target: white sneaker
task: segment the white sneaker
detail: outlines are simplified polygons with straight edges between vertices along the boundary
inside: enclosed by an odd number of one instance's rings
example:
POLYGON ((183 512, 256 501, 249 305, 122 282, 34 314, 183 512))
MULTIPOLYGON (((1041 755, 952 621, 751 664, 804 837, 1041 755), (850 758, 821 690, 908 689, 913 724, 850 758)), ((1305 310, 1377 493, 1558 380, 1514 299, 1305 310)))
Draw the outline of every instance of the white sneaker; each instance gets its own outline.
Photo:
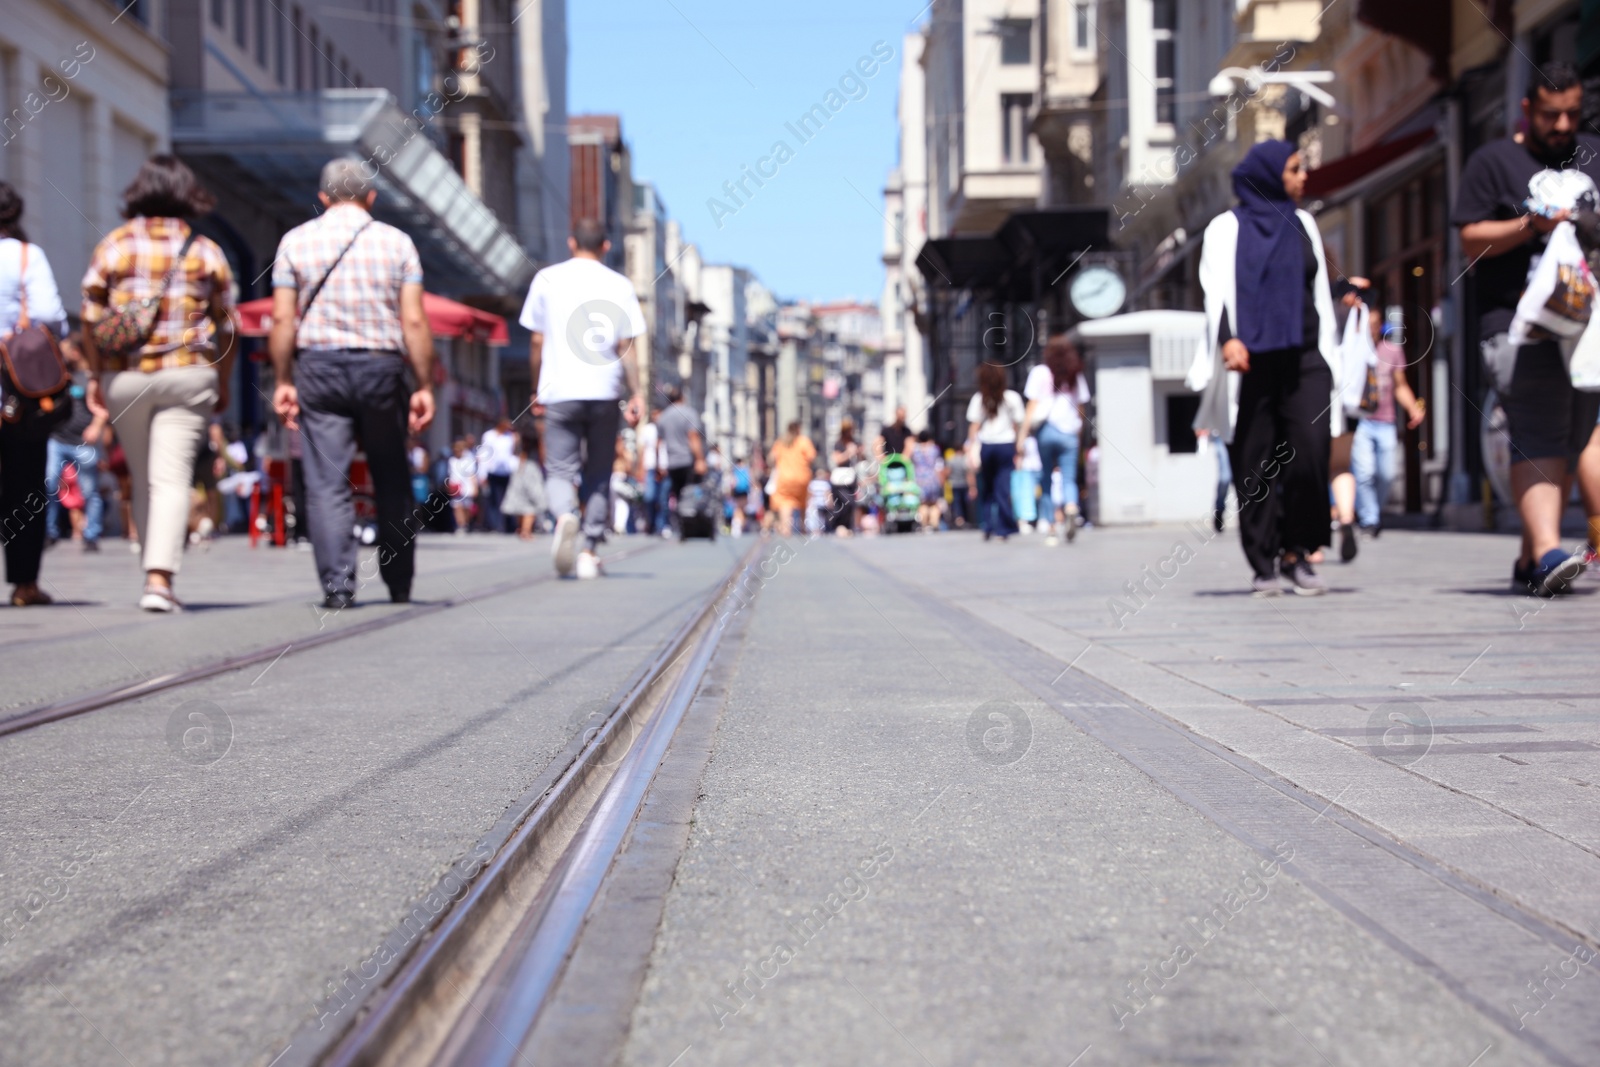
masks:
POLYGON ((561 577, 569 577, 573 575, 577 556, 577 542, 580 531, 577 516, 570 514, 563 514, 557 521, 552 547, 552 557, 556 574, 561 577))
POLYGON ((1057 547, 1060 543, 1059 531, 1061 524, 1050 524, 1049 531, 1044 543, 1048 547, 1057 547))
POLYGON ((592 580, 603 576, 604 570, 597 556, 594 552, 586 550, 578 554, 576 562, 576 577, 581 580, 592 580))
POLYGON ((147 584, 138 603, 141 610, 160 613, 172 613, 182 611, 182 604, 169 589, 147 584))

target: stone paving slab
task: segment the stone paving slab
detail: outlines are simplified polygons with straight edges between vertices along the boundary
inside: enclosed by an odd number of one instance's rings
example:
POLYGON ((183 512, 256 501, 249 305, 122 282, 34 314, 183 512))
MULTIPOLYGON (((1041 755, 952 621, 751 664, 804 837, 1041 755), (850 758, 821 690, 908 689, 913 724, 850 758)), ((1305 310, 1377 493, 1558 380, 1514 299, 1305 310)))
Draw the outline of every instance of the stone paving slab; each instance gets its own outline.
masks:
MULTIPOLYGON (((1540 1062, 1539 1057, 1285 874, 1262 875, 1262 857, 1043 705, 964 635, 857 560, 899 557, 907 572, 945 589, 994 591, 996 551, 1021 551, 961 537, 925 550, 911 538, 807 545, 761 590, 660 933, 623 1062, 640 1067, 723 1063, 1016 1064, 1442 1064, 1540 1062), (1152 980, 1137 1012, 1130 991, 1172 960, 1193 919, 1233 892, 1255 899, 1164 982, 1152 980)), ((1048 595, 1037 566, 1016 584, 1048 595)))

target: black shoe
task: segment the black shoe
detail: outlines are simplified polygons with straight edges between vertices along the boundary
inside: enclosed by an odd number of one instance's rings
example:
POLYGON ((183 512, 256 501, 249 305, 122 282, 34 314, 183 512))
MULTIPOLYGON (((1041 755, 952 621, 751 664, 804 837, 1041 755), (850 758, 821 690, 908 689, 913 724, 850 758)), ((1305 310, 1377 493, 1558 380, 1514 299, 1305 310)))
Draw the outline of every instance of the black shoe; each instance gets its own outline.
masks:
POLYGON ((1533 563, 1525 563, 1519 559, 1514 564, 1511 585, 1511 592, 1518 594, 1530 594, 1534 592, 1534 583, 1533 578, 1536 567, 1533 563))
POLYGON ((1221 534, 1224 530, 1224 510, 1218 509, 1213 512, 1213 528, 1216 533, 1221 534))
POLYGON ((391 603, 400 604, 405 604, 410 603, 411 595, 409 589, 397 589, 391 588, 389 592, 391 603))
POLYGON ((347 592, 327 593, 322 605, 329 610, 341 610, 351 607, 354 602, 354 594, 347 592))
POLYGON ((84 541, 82 551, 87 554, 96 554, 102 552, 98 541, 84 541))
POLYGON ((1342 562, 1349 563, 1357 556, 1358 548, 1354 526, 1346 523, 1340 525, 1340 557, 1342 562))

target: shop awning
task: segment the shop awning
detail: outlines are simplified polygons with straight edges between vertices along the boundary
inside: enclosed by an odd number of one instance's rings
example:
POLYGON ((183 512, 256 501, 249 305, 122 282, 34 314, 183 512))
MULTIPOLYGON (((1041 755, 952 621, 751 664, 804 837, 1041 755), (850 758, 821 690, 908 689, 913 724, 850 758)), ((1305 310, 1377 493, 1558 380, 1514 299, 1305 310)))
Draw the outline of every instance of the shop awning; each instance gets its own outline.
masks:
POLYGON ((1436 131, 1430 128, 1415 132, 1332 161, 1308 173, 1304 198, 1311 200, 1326 198, 1342 188, 1371 174, 1436 139, 1436 131))
MULTIPOLYGON (((423 293, 424 309, 434 336, 445 338, 464 338, 486 342, 492 346, 506 346, 509 342, 507 323, 504 318, 431 293, 423 293)), ((249 337, 265 337, 271 329, 272 297, 266 297, 242 303, 238 307, 241 323, 241 335, 249 337)))
POLYGON ((931 289, 984 290, 1002 298, 1025 300, 1043 295, 1034 288, 1046 288, 1087 251, 1109 248, 1109 207, 1063 208, 1015 212, 993 235, 940 238, 927 241, 918 256, 917 267, 931 289))
POLYGON ((212 184, 235 189, 271 213, 296 222, 312 216, 322 166, 338 156, 371 162, 379 191, 374 216, 403 230, 416 242, 429 286, 457 296, 473 294, 512 295, 524 290, 536 267, 510 231, 471 190, 426 133, 426 122, 402 111, 387 90, 366 88, 294 93, 229 93, 172 91, 172 146, 212 184))

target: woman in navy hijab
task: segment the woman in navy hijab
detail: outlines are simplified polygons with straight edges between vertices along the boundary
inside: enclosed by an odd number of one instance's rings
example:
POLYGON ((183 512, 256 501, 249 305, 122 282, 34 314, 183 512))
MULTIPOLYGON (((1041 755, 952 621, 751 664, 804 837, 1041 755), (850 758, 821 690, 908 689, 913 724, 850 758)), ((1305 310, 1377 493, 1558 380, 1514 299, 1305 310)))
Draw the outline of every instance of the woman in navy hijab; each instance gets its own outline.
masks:
POLYGON ((1213 220, 1205 234, 1200 271, 1211 343, 1191 376, 1191 385, 1208 389, 1213 404, 1202 403, 1202 419, 1213 412, 1219 425, 1202 425, 1230 440, 1243 550, 1255 574, 1253 592, 1271 596, 1289 589, 1304 596, 1324 593, 1327 587, 1307 557, 1329 543, 1330 528, 1327 483, 1337 362, 1333 305, 1320 233, 1312 217, 1296 208, 1307 180, 1297 147, 1286 141, 1257 142, 1231 174, 1238 206, 1213 220))

